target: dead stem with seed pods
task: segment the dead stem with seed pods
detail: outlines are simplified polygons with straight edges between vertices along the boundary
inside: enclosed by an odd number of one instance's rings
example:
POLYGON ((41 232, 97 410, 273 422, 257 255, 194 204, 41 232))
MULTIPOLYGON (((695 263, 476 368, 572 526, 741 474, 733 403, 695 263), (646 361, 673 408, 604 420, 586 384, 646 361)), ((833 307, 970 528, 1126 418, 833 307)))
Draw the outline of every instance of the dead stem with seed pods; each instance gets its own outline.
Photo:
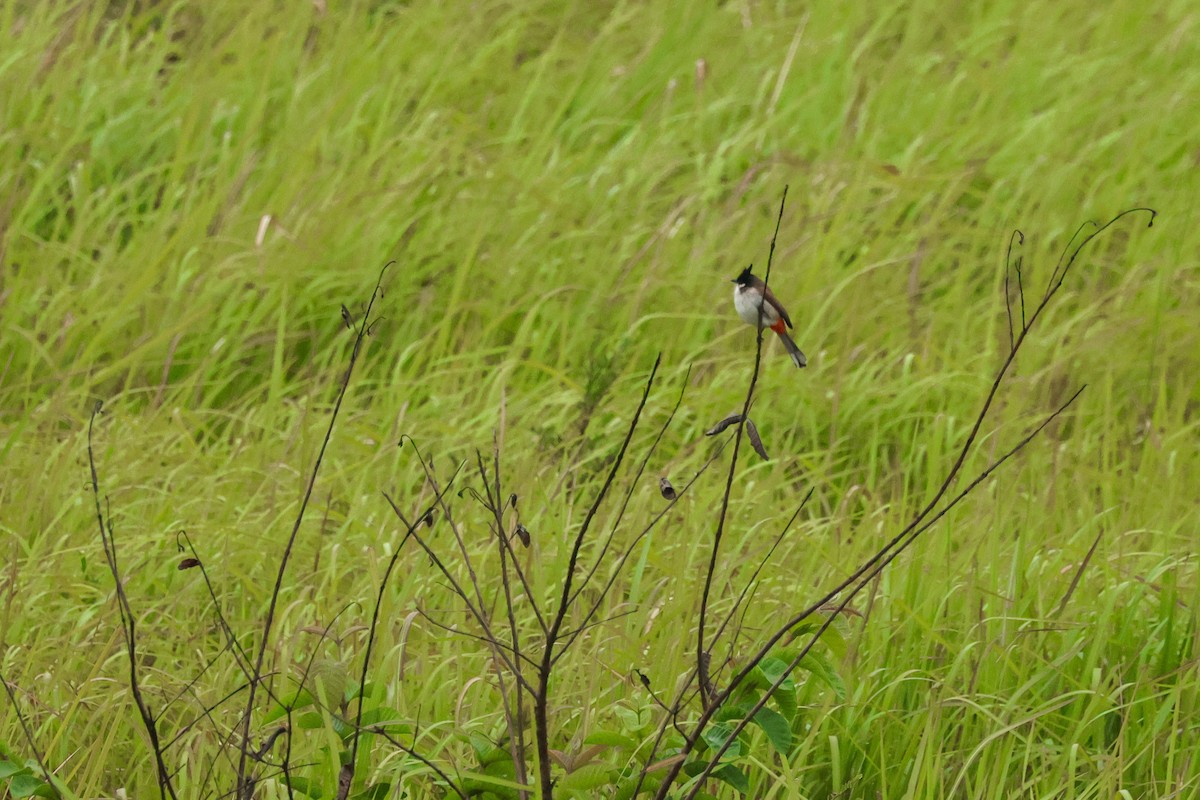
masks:
MULTIPOLYGON (((576 758, 556 749, 556 677, 566 655, 584 633, 606 623, 601 611, 635 550, 659 526, 732 443, 721 502, 717 510, 695 624, 695 662, 668 699, 655 691, 646 672, 630 667, 661 713, 654 736, 635 749, 637 768, 618 772, 623 784, 607 784, 624 797, 652 790, 656 798, 698 798, 712 776, 732 781, 727 754, 796 671, 853 599, 901 554, 971 494, 1079 398, 1082 386, 970 480, 961 475, 1012 367, 1086 246, 1127 215, 1154 212, 1140 207, 1122 213, 1102 225, 1085 224, 1069 242, 1036 302, 1027 306, 1021 256, 1012 249, 1025 238, 1014 232, 1004 267, 1009 348, 948 471, 911 520, 848 576, 769 625, 774 630, 748 649, 734 636, 714 668, 715 647, 740 615, 744 619, 758 579, 817 489, 811 486, 718 623, 712 611, 732 490, 737 481, 743 435, 765 459, 765 448, 751 419, 762 357, 763 332, 759 326, 749 381, 742 408, 706 432, 714 437, 733 427, 694 475, 677 488, 664 476, 657 483, 666 505, 656 514, 637 522, 625 518, 630 502, 683 402, 686 374, 673 406, 628 476, 623 472, 659 377, 661 355, 651 368, 639 400, 583 518, 567 538, 568 556, 561 574, 548 574, 526 555, 548 531, 531 532, 522 520, 518 495, 504 478, 501 436, 495 436, 489 456, 475 451, 471 484, 463 486, 465 462, 443 481, 416 441, 406 435, 399 443, 414 453, 433 499, 409 515, 389 491, 382 495, 403 531, 379 583, 363 649, 353 714, 340 690, 328 711, 345 729, 345 753, 334 796, 346 800, 361 782, 363 739, 375 736, 425 767, 442 790, 462 798, 497 788, 419 751, 420 726, 411 726, 412 743, 401 742, 396 729, 371 716, 366 694, 388 586, 413 541, 466 613, 471 630, 446 625, 421 612, 434 625, 485 647, 499 692, 507 735, 501 746, 511 770, 511 792, 521 800, 553 798, 562 778, 556 763, 573 777, 605 748, 598 744, 576 758), (482 508, 496 559, 481 565, 449 496, 451 492, 482 508), (770 673, 769 685, 742 706, 730 707, 733 699, 785 643, 804 638, 803 644, 770 673), (450 531, 450 548, 425 532, 438 527, 450 531), (678 743, 667 749, 668 732, 678 743), (500 592, 488 589, 498 577, 500 592)), ((229 654, 246 681, 164 739, 161 713, 152 713, 140 679, 137 618, 124 586, 110 514, 105 514, 92 438, 98 403, 88 429, 88 458, 101 540, 116 592, 129 664, 129 684, 153 753, 161 796, 176 798, 171 762, 176 743, 198 725, 211 725, 232 771, 231 784, 221 790, 214 759, 202 784, 205 791, 251 800, 265 781, 279 779, 290 798, 313 789, 297 776, 292 754, 301 694, 286 699, 268 685, 264 667, 275 611, 310 498, 356 363, 375 322, 373 307, 382 294, 383 273, 357 324, 354 344, 303 499, 281 553, 274 587, 256 646, 247 650, 223 612, 203 557, 185 531, 179 533, 180 570, 199 569, 226 644, 174 699, 190 693, 216 659, 229 654), (213 713, 244 691, 246 703, 233 728, 222 728, 213 713), (256 700, 261 688, 279 711, 264 718, 256 700)), ((769 282, 786 200, 784 189, 763 279, 769 282)), ((297 683, 306 688, 319 671, 310 655, 297 683)), ((315 633, 325 642, 337 617, 315 633)), ((32 752, 39 753, 32 733, 21 718, 32 752)))

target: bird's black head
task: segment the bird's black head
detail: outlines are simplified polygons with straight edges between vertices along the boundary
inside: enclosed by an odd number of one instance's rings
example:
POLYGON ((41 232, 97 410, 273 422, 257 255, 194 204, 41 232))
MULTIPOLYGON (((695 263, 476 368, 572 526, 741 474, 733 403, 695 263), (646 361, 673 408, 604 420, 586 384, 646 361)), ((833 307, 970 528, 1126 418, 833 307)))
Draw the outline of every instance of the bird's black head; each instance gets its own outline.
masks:
POLYGON ((735 278, 731 280, 741 286, 746 286, 751 282, 752 274, 751 275, 752 265, 746 268, 735 278))

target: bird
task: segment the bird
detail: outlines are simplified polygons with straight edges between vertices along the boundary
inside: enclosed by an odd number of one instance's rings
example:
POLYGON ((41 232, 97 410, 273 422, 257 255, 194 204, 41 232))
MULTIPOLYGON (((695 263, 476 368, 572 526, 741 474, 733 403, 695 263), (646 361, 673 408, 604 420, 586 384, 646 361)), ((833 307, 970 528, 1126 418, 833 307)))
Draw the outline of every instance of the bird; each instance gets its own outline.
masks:
POLYGON ((807 364, 807 358, 787 333, 787 329, 792 327, 792 322, 787 312, 769 287, 758 277, 752 274, 752 266, 745 268, 733 281, 736 285, 734 291, 735 308, 740 318, 748 324, 769 328, 778 335, 792 360, 798 368, 804 368, 807 364))

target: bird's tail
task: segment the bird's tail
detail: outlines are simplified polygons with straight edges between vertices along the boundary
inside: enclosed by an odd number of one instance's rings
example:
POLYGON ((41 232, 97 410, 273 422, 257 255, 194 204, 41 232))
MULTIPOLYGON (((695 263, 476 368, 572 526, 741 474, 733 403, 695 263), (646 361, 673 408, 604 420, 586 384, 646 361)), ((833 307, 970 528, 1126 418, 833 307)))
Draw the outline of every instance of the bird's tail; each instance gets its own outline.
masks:
POLYGON ((778 335, 789 355, 798 368, 804 368, 807 364, 807 360, 804 354, 787 334, 779 331, 778 335))

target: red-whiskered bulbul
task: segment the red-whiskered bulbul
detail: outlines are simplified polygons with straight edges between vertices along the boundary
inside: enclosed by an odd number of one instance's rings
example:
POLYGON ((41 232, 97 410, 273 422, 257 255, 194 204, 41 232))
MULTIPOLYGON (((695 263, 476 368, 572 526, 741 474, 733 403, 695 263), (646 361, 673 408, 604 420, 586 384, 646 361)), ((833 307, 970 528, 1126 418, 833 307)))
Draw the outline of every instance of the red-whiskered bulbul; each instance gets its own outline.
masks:
POLYGON ((733 281, 736 285, 734 292, 735 308, 740 318, 748 324, 769 328, 778 335, 789 355, 797 367, 804 368, 808 362, 804 354, 786 332, 792 325, 789 315, 769 287, 747 267, 733 281))

